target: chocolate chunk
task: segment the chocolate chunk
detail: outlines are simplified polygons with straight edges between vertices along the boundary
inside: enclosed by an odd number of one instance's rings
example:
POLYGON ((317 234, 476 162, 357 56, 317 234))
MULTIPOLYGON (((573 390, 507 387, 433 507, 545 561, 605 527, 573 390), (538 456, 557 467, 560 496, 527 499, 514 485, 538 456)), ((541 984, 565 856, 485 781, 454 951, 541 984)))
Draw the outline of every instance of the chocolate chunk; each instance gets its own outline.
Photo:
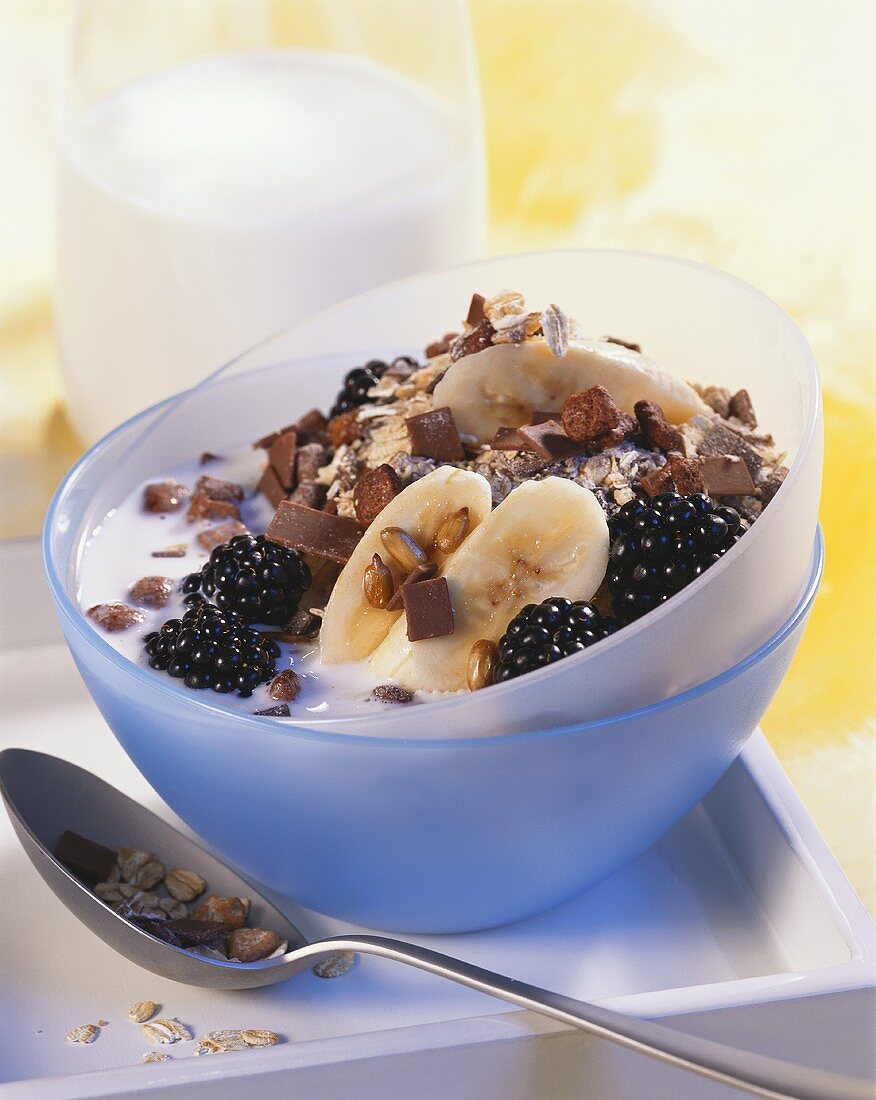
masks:
POLYGON ((703 479, 700 460, 697 458, 687 459, 675 454, 670 454, 665 465, 641 480, 640 484, 649 497, 653 497, 661 493, 674 490, 684 495, 705 492, 705 485, 703 479))
POLYGON ((86 615, 107 632, 113 633, 123 631, 136 624, 144 621, 144 616, 142 612, 121 602, 113 602, 95 605, 87 610, 86 615))
POLYGON ((287 703, 284 703, 264 709, 253 712, 255 716, 290 717, 290 709, 287 703))
POLYGON ((291 491, 295 484, 295 477, 298 436, 296 430, 288 430, 280 435, 273 441, 268 449, 268 463, 273 469, 282 487, 287 491, 291 491))
POLYGON ((639 430, 639 424, 635 417, 623 412, 620 415, 620 421, 617 427, 603 434, 592 444, 593 448, 601 450, 606 450, 616 446, 637 434, 639 430))
POLYGON ((326 429, 327 425, 327 419, 319 409, 313 408, 301 417, 295 426, 298 436, 299 445, 305 445, 312 442, 316 442, 325 445, 327 441, 326 429))
POLYGON ((376 686, 372 692, 372 697, 377 700, 382 702, 402 704, 410 703, 414 698, 413 693, 397 685, 388 684, 376 686))
POLYGON ((473 328, 468 329, 453 340, 449 348, 451 358, 454 362, 469 355, 474 354, 490 346, 496 331, 488 319, 484 318, 473 328))
POLYGON ((257 491, 263 494, 272 505, 276 508, 279 503, 286 498, 287 493, 275 469, 270 464, 266 466, 257 486, 257 491))
POLYGON ((192 497, 187 514, 187 519, 190 523, 200 520, 215 520, 234 519, 241 520, 240 512, 237 504, 233 501, 216 499, 197 495, 192 497))
POLYGON ((316 482, 310 481, 298 485, 289 498, 294 503, 301 504, 314 509, 321 509, 326 499, 327 487, 316 482))
POLYGON ((484 311, 485 297, 478 293, 473 293, 465 323, 472 328, 476 327, 484 318, 484 311))
POLYGON ((353 492, 353 503, 357 519, 365 526, 369 525, 394 497, 402 491, 401 479, 392 467, 385 463, 372 470, 365 471, 356 482, 353 492))
POLYGON ((416 583, 403 585, 400 589, 407 622, 407 637, 411 642, 450 635, 454 632, 454 617, 446 579, 441 576, 416 583))
POLYGON ((721 416, 725 418, 730 417, 730 402, 731 396, 729 390, 723 387, 713 386, 710 385, 702 389, 701 394, 704 401, 716 412, 721 416))
POLYGON ((458 338, 459 334, 455 332, 448 332, 439 340, 433 342, 425 348, 425 358, 430 359, 446 354, 450 351, 454 341, 458 338))
POLYGON ((298 429, 298 424, 291 424, 268 433, 252 443, 253 449, 267 449, 284 433, 298 429))
POLYGON ((760 497, 764 507, 772 500, 776 493, 783 483, 789 472, 788 468, 784 466, 777 466, 771 475, 765 481, 760 484, 759 489, 760 497))
POLYGON ((314 638, 319 632, 321 624, 321 618, 302 608, 298 608, 293 614, 286 626, 286 631, 300 639, 314 638))
POLYGON ((167 513, 179 510, 188 495, 188 489, 180 483, 170 480, 147 485, 144 490, 143 503, 144 510, 151 513, 167 513))
POLYGON ((756 451, 735 432, 723 424, 715 423, 699 445, 698 450, 700 454, 721 455, 731 454, 741 458, 748 468, 753 480, 756 480, 758 472, 763 465, 763 461, 756 451))
POLYGON ((328 436, 333 447, 337 448, 345 444, 350 444, 363 437, 363 427, 358 418, 358 409, 353 409, 333 417, 329 420, 327 428, 328 436))
POLYGON ((642 400, 635 403, 634 409, 637 420, 647 441, 664 452, 677 452, 684 453, 684 440, 680 431, 669 423, 660 405, 652 401, 642 400))
POLYGON ((433 578, 437 572, 437 564, 427 562, 419 565, 413 570, 409 572, 396 589, 386 606, 386 610, 391 611, 402 610, 403 602, 401 591, 405 586, 433 578))
POLYGON ((55 857, 81 880, 91 885, 101 882, 106 882, 117 862, 117 852, 67 829, 61 836, 55 848, 55 857))
POLYGON ((314 442, 306 444, 298 449, 296 469, 298 483, 316 481, 320 470, 326 463, 327 457, 325 447, 319 443, 314 442))
POLYGON ((249 534, 248 528, 242 523, 236 520, 232 520, 199 532, 195 539, 198 545, 209 552, 217 546, 225 544, 238 535, 249 534))
POLYGON ((219 460, 221 456, 208 451, 206 452, 202 452, 199 459, 199 465, 203 466, 219 460))
POLYGON ((283 501, 279 506, 266 533, 266 538, 281 545, 311 553, 339 563, 346 563, 364 533, 364 529, 357 521, 350 518, 331 515, 292 501, 283 501))
POLYGON ((173 946, 179 947, 183 946, 182 942, 169 926, 171 922, 159 919, 134 916, 128 918, 130 923, 158 939, 173 946))
POLYGON ((602 385, 595 385, 584 391, 572 394, 564 402, 561 415, 563 429, 569 438, 580 443, 591 442, 620 425, 621 413, 610 394, 602 385))
POLYGON ((537 425, 545 422, 549 420, 556 419, 557 415, 555 411, 541 410, 533 410, 530 415, 530 425, 537 425))
POLYGON ((205 497, 216 501, 239 502, 244 498, 244 491, 241 485, 226 480, 214 478, 207 475, 203 475, 197 479, 193 494, 197 497, 205 497))
POLYGON ((321 508, 325 512, 332 515, 337 515, 338 511, 337 502, 335 498, 326 499, 321 508))
POLYGON ((150 556, 157 558, 180 558, 186 556, 186 544, 178 544, 159 551, 153 551, 150 556))
POLYGON ((751 475, 742 459, 734 455, 704 455, 701 460, 703 477, 708 494, 715 497, 752 494, 755 488, 751 475))
POLYGON ((268 690, 269 695, 275 700, 289 702, 294 701, 301 689, 300 679, 293 669, 289 668, 281 671, 272 681, 268 690))
POLYGON ((620 346, 637 353, 641 353, 641 347, 638 343, 630 342, 624 340, 613 336, 606 335, 601 337, 602 341, 611 343, 620 346))
POLYGON ((753 429, 757 427, 757 420, 751 398, 746 389, 741 389, 729 399, 729 413, 748 427, 753 429))
POLYGON ((224 950, 230 930, 224 924, 213 921, 203 921, 190 918, 180 918, 164 922, 164 930, 176 937, 182 947, 205 946, 220 950, 224 950))
POLYGON ((506 427, 499 427, 493 439, 490 443, 491 449, 502 451, 519 451, 524 449, 525 443, 517 429, 506 427))
POLYGON ((405 419, 413 455, 449 462, 460 461, 464 458, 464 452, 455 423, 452 412, 449 407, 443 407, 405 419))
POLYGON ((525 426, 518 429, 518 433, 523 445, 521 449, 534 453, 551 462, 584 453, 582 445, 570 439, 559 422, 555 420, 547 420, 540 424, 525 426))
POLYGON ((170 578, 159 576, 146 576, 137 581, 129 590, 130 597, 137 603, 143 606, 161 608, 166 605, 174 589, 174 581, 170 578))
POLYGON ((424 392, 430 395, 433 394, 438 385, 446 373, 446 369, 437 372, 428 384, 424 392))

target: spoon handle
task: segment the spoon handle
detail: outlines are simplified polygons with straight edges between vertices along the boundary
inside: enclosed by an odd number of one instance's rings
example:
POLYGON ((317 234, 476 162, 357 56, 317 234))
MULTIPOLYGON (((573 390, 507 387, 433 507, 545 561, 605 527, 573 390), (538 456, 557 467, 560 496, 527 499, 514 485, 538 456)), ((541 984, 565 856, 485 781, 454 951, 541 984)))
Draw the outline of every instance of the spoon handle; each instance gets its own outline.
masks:
POLYGON ((697 1037, 651 1021, 642 1020, 515 980, 419 946, 389 938, 373 936, 347 936, 319 941, 297 950, 298 957, 317 957, 344 950, 355 951, 404 963, 550 1017, 663 1062, 737 1088, 752 1095, 777 1100, 873 1100, 874 1092, 867 1082, 790 1063, 697 1037))

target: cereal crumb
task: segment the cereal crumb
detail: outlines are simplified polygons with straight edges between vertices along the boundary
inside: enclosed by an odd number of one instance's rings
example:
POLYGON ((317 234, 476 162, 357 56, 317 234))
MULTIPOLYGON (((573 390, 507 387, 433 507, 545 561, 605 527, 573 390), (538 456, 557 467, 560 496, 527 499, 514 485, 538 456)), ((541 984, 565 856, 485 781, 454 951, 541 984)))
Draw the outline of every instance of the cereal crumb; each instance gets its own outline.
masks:
POLYGON ((127 1018, 131 1021, 137 1023, 144 1023, 152 1018, 157 1011, 159 1006, 155 1002, 149 1001, 143 1001, 132 1004, 127 1013, 127 1018))
POLYGON ((65 1036, 66 1040, 71 1043, 88 1044, 92 1043, 98 1037, 99 1031, 99 1026, 92 1024, 85 1024, 73 1028, 68 1031, 65 1036))

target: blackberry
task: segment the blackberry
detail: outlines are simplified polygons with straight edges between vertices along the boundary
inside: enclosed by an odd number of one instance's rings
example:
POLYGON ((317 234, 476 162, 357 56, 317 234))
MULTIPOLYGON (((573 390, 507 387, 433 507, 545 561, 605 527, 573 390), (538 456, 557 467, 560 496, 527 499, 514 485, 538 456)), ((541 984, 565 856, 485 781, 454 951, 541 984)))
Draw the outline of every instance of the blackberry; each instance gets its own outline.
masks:
POLYGON ((150 667, 182 679, 188 688, 213 690, 222 693, 236 692, 243 697, 249 697, 257 685, 272 679, 276 670, 276 659, 281 652, 277 643, 249 627, 242 617, 233 611, 224 611, 198 597, 181 618, 173 618, 165 622, 158 631, 146 635, 143 642, 150 667))
MULTIPOLYGON (((298 608, 301 598, 312 582, 310 571, 300 552, 267 541, 264 536, 239 535, 213 549, 208 560, 199 571, 186 577, 182 584, 182 590, 188 597, 201 592, 222 610, 237 612, 246 622, 285 626, 298 608)), ((188 598, 187 603, 195 602, 188 598)))
POLYGON ((607 579, 615 613, 621 621, 630 622, 658 606, 698 577, 732 547, 748 528, 734 508, 714 506, 710 497, 703 494, 681 495, 673 491, 656 496, 648 502, 637 499, 626 504, 610 522, 611 548, 607 579))
POLYGON ((591 603, 581 600, 575 601, 560 597, 551 597, 538 604, 528 604, 511 620, 498 644, 499 659, 493 674, 494 683, 500 683, 579 652, 619 629, 616 620, 610 617, 603 617, 591 603))
MULTIPOLYGON (((343 387, 339 392, 328 416, 333 417, 368 403, 368 392, 390 368, 390 363, 375 359, 367 362, 364 366, 352 369, 345 377, 343 387)), ((393 365, 400 363, 415 369, 420 365, 412 357, 401 356, 393 360, 393 365)))

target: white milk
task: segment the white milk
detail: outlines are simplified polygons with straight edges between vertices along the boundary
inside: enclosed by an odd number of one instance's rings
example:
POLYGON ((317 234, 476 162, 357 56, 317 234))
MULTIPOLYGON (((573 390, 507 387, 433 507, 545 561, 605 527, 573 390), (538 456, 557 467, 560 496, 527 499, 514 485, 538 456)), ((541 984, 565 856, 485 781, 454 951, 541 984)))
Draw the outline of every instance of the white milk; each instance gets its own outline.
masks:
POLYGON ((96 101, 60 133, 57 318, 71 413, 77 429, 90 442, 145 405, 189 386, 255 342, 296 319, 365 288, 416 271, 474 257, 483 249, 484 211, 481 142, 466 119, 420 87, 372 63, 324 52, 266 51, 204 57, 130 83, 96 101))

